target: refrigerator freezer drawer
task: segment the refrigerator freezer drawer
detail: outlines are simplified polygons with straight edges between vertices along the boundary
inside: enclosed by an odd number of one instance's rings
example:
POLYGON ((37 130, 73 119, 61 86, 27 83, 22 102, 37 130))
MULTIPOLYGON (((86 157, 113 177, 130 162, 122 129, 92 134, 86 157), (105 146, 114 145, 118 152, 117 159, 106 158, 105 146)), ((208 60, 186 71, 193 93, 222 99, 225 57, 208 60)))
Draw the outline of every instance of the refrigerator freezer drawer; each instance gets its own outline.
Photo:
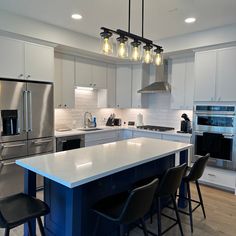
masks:
POLYGON ((23 157, 27 155, 27 141, 16 141, 18 142, 13 142, 1 143, 0 146, 0 156, 1 160, 5 160, 7 159, 23 157))
POLYGON ((54 141, 53 137, 49 138, 37 139, 29 140, 28 143, 28 155, 42 154, 45 153, 53 152, 53 147, 54 141))

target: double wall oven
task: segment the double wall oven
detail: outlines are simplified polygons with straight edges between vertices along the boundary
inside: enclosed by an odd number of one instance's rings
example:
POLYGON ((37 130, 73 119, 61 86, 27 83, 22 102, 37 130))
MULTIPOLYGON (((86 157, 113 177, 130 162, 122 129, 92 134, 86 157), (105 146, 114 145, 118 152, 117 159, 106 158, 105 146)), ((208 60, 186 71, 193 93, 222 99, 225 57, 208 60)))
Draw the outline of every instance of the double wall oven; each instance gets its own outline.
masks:
POLYGON ((194 106, 193 135, 193 139, 195 146, 195 152, 194 159, 198 158, 210 152, 210 158, 208 164, 214 166, 227 169, 236 170, 236 118, 235 114, 236 110, 236 106, 234 104, 228 105, 208 105, 203 104, 194 106))

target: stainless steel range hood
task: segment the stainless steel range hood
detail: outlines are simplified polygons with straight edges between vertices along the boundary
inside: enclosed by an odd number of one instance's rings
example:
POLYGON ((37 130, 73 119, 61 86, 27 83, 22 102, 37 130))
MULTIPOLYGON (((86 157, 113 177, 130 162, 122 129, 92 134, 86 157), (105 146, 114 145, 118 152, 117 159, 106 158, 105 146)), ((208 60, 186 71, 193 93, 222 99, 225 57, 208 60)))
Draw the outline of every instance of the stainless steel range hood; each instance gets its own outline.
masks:
POLYGON ((169 92, 171 91, 171 87, 169 83, 168 82, 168 61, 166 60, 164 60, 163 65, 156 67, 156 81, 138 91, 138 93, 152 93, 165 92, 169 92))

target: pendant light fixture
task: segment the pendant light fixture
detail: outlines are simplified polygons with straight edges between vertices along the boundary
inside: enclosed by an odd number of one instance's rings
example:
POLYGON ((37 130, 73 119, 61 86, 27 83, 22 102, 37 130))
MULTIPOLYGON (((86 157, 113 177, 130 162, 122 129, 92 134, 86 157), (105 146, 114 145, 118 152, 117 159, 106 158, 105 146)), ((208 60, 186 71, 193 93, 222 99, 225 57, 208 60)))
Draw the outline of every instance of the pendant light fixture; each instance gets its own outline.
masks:
POLYGON ((116 40, 117 41, 116 46, 117 56, 124 59, 129 57, 133 61, 140 61, 142 58, 142 62, 147 64, 152 63, 158 66, 163 63, 163 48, 160 46, 155 44, 150 40, 144 37, 144 0, 140 0, 142 1, 142 36, 137 35, 130 32, 131 6, 131 0, 129 0, 128 13, 128 31, 120 30, 121 29, 114 30, 103 27, 101 27, 102 32, 100 33, 101 39, 101 50, 103 54, 108 55, 113 54, 113 42, 112 38, 113 34, 118 36, 116 40), (129 50, 129 46, 128 44, 130 40, 130 53, 129 50))

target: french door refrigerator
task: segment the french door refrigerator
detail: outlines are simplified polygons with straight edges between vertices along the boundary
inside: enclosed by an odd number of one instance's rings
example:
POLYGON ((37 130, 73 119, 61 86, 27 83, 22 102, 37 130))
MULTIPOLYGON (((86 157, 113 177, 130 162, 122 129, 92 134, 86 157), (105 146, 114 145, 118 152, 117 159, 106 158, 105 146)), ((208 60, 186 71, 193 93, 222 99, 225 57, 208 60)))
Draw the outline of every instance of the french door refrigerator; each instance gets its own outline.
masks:
MULTIPOLYGON (((23 191, 24 175, 24 170, 15 164, 15 160, 38 154, 53 152, 54 117, 53 96, 53 87, 52 83, 30 82, 16 80, 0 79, 0 197, 4 197, 16 193, 23 191)), ((43 182, 42 178, 37 175, 37 183, 38 187, 42 186, 43 182)))

